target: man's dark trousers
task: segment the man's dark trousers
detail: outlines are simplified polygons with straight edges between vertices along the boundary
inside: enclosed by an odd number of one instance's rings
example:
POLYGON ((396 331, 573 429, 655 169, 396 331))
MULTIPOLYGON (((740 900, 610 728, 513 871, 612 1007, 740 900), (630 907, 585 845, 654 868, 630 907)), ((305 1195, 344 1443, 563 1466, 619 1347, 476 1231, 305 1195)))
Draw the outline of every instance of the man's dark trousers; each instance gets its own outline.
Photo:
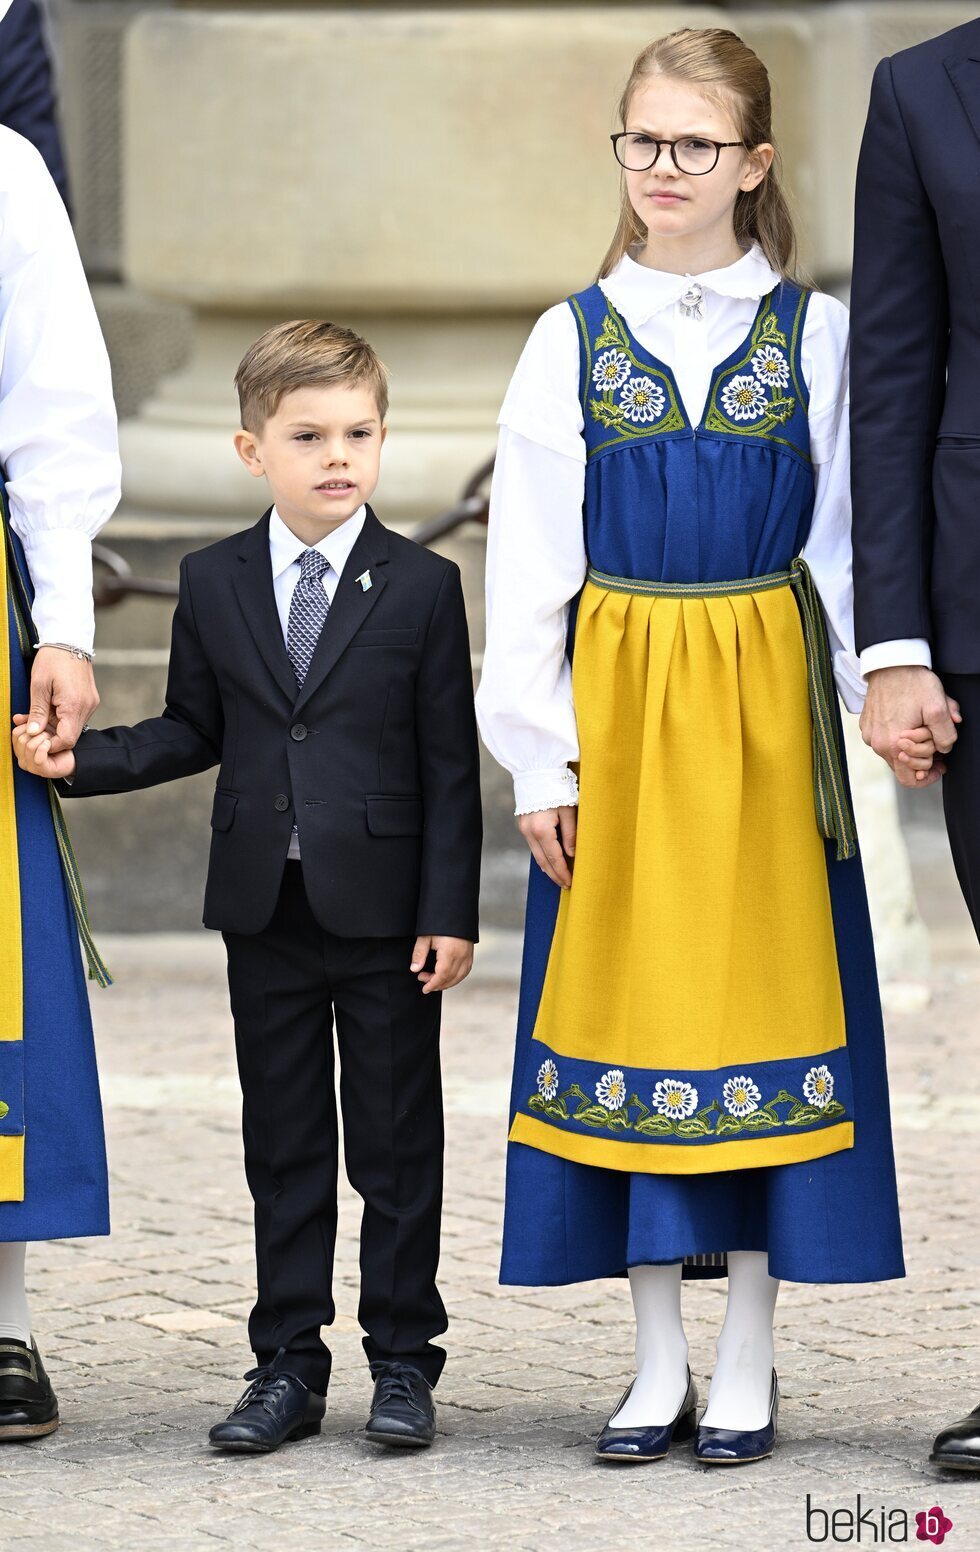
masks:
POLYGON ((948 772, 943 779, 943 795, 946 823, 957 876, 977 933, 980 938, 980 675, 943 673, 942 677, 946 693, 959 702, 963 716, 954 748, 946 758, 948 772))
POLYGON ((318 1393, 326 1392, 332 1359, 319 1330, 333 1321, 332 1275, 337 1217, 338 1129, 335 1099, 332 1024, 336 1019, 346 1170, 362 1199, 360 1323, 369 1360, 397 1359, 415 1365, 432 1385, 438 1380, 446 1354, 431 1342, 448 1324, 435 1281, 439 1255, 443 1160, 443 1130, 439 1057, 440 993, 425 995, 409 968, 414 938, 340 938, 320 928, 308 905, 299 862, 288 862, 274 919, 257 935, 224 934, 242 1092, 246 1175, 254 1201, 258 1296, 248 1328, 258 1363, 278 1362, 318 1393))

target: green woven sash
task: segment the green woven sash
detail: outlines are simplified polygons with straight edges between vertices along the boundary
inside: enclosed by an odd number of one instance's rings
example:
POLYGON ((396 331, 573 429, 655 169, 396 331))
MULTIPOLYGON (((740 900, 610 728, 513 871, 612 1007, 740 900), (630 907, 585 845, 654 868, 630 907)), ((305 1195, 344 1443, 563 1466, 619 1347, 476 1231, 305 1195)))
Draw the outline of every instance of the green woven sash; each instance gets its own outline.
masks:
POLYGON ((840 746, 833 667, 825 622, 816 588, 806 562, 797 557, 788 571, 735 581, 684 583, 645 581, 615 577, 589 566, 588 580, 602 589, 651 597, 710 598, 764 592, 787 586, 793 587, 800 612, 804 638, 813 732, 812 737, 813 781, 818 826, 825 837, 835 841, 838 861, 856 856, 856 828, 847 785, 844 763, 840 746))
MULTIPOLYGON (((47 785, 59 855, 82 946, 87 960, 89 978, 102 987, 110 986, 113 979, 95 944, 80 876, 59 797, 53 783, 49 781, 47 785)), ((31 662, 35 645, 35 635, 31 621, 30 596, 26 579, 23 575, 10 536, 10 528, 5 493, 0 483, 0 514, 2 518, 7 555, 8 595, 14 618, 21 652, 27 664, 31 662)))

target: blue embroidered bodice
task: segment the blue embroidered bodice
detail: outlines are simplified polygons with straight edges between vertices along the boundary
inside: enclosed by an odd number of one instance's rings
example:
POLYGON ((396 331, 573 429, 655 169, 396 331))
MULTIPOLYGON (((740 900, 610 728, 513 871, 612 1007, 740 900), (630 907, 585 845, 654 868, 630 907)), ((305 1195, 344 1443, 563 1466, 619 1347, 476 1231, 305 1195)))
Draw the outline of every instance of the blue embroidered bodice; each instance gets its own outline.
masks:
POLYGON ((814 482, 809 450, 808 397, 801 367, 801 338, 810 293, 785 281, 761 301, 749 338, 714 372, 702 420, 694 427, 685 412, 672 370, 640 345, 597 284, 568 299, 579 327, 581 392, 587 453, 584 510, 588 562, 598 570, 620 577, 675 582, 721 581, 748 578, 786 569, 805 544, 813 513, 814 482))

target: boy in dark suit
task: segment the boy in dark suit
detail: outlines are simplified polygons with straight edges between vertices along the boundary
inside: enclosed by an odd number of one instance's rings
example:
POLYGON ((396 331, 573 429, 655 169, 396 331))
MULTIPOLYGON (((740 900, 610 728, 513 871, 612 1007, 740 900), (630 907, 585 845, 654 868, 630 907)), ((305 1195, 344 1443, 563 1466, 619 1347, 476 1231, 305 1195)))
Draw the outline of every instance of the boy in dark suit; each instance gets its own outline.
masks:
POLYGON ((347 1173, 363 1200, 360 1320, 375 1386, 367 1437, 384 1444, 429 1445, 435 1433, 431 1394, 446 1356, 432 1341, 447 1325, 436 1283, 441 1209, 443 1129, 438 1050, 441 993, 468 975, 476 938, 481 832, 478 756, 467 627, 458 567, 383 527, 367 504, 377 482, 387 403, 386 371, 367 342, 334 324, 307 320, 274 327, 252 346, 236 374, 243 423, 235 447, 252 476, 267 478, 275 504, 254 528, 184 557, 174 624, 165 711, 137 725, 85 732, 72 753, 50 753, 48 732, 18 720, 13 743, 23 769, 54 779, 69 796, 131 791, 219 765, 204 921, 224 934, 243 1099, 246 1174, 255 1205, 258 1297, 248 1326, 258 1365, 233 1413, 209 1433, 213 1446, 264 1452, 321 1429, 331 1360, 319 1328, 331 1322, 338 1137, 334 1099, 332 1013, 336 1017, 347 1173))

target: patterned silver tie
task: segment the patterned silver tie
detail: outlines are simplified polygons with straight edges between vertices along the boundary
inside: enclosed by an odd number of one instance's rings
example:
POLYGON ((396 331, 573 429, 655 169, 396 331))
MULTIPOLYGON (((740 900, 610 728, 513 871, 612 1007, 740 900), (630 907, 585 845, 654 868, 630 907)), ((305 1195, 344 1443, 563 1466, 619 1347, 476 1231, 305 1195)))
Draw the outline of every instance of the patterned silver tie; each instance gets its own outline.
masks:
POLYGON ((300 555, 301 576, 294 589, 290 603, 287 631, 287 651, 300 688, 305 681, 321 631, 329 613, 330 605, 323 586, 323 578, 330 564, 316 549, 307 549, 300 555))

